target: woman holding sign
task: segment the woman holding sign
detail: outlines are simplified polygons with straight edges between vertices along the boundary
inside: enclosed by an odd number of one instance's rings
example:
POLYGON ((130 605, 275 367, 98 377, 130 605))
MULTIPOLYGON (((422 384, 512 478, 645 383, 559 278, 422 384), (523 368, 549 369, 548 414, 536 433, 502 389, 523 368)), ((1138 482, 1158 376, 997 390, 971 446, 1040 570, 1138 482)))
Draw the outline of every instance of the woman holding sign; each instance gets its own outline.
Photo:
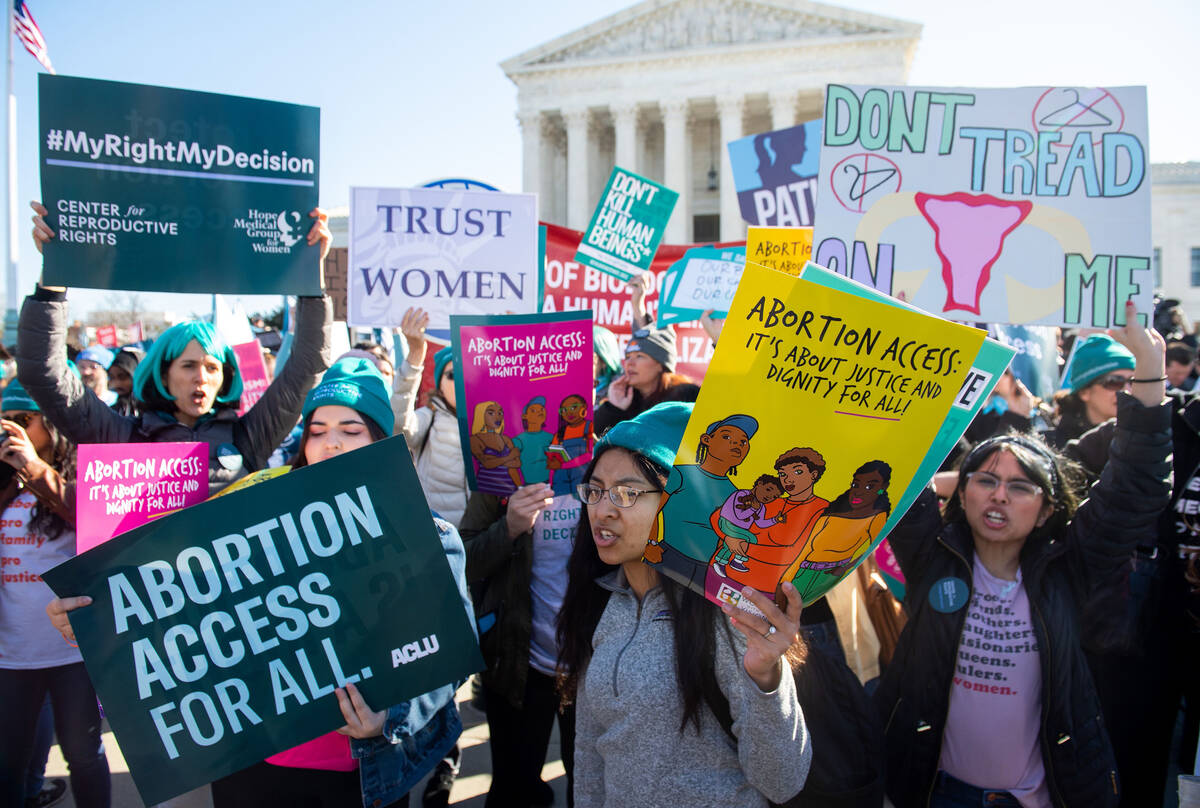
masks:
POLYGON ((688 404, 666 402, 613 427, 600 441, 577 494, 587 504, 569 565, 569 581, 558 623, 564 696, 576 700, 575 803, 581 805, 767 806, 768 800, 782 803, 801 791, 807 778, 812 749, 789 663, 799 634, 800 598, 794 587, 785 583, 786 611, 777 607, 770 596, 747 589, 743 595, 763 616, 726 606, 727 624, 715 605, 659 574, 641 561, 648 534, 661 505, 663 487, 692 409, 688 404))
MULTIPOLYGON (((16 353, 19 378, 47 417, 75 443, 175 442, 202 441, 209 445, 210 495, 246 472, 261 469, 298 420, 304 397, 328 365, 332 311, 328 297, 299 297, 297 307, 295 342, 287 362, 259 401, 243 416, 236 415, 243 386, 235 355, 211 324, 194 320, 175 325, 159 337, 134 372, 133 393, 141 414, 125 417, 107 407, 66 370, 66 289, 38 286, 22 307, 16 353)), ((322 262, 332 242, 325 213, 317 208, 309 214, 315 221, 308 234, 308 244, 320 244, 322 262)), ((35 202, 33 237, 38 247, 55 236, 43 219, 47 209, 35 202)))
POLYGON ((110 805, 109 767, 101 742, 96 696, 78 649, 65 643, 40 616, 46 602, 54 596, 39 575, 75 554, 74 445, 43 418, 38 406, 15 379, 4 389, 0 427, 0 465, 3 541, 0 545, 0 566, 4 571, 0 594, 0 714, 5 722, 0 731, 0 806, 25 806, 24 780, 34 749, 37 718, 48 693, 53 707, 58 741, 69 766, 72 793, 77 807, 110 805))
POLYGON ((964 459, 943 519, 931 489, 921 496, 888 538, 907 580, 909 622, 875 696, 886 727, 888 794, 897 805, 1116 806, 1120 797, 1115 761, 1083 649, 1100 645, 1126 607, 1130 558, 1139 542, 1152 545, 1159 515, 1169 497, 1170 407, 1164 404, 1164 347, 1160 336, 1137 326, 1136 309, 1129 303, 1124 328, 1109 332, 1135 356, 1130 394, 1119 395, 1116 431, 1106 469, 1078 509, 1072 469, 1040 440, 1020 435, 995 436, 977 445, 964 459))
MULTIPOLYGON (((213 783, 212 790, 214 808, 257 808, 264 805, 299 805, 329 808, 348 806, 407 806, 407 794, 453 746, 462 730, 454 700, 455 685, 449 684, 404 703, 375 711, 352 683, 335 690, 337 702, 346 724, 338 730, 322 735, 213 783)), ((307 397, 303 407, 303 431, 294 468, 315 464, 388 437, 394 425, 385 380, 370 360, 354 357, 339 360, 307 397)), ((454 527, 438 517, 434 521, 466 612, 471 609, 465 583, 463 545, 454 527)), ((74 638, 67 612, 92 602, 87 597, 56 600, 45 610, 65 637, 74 638)))

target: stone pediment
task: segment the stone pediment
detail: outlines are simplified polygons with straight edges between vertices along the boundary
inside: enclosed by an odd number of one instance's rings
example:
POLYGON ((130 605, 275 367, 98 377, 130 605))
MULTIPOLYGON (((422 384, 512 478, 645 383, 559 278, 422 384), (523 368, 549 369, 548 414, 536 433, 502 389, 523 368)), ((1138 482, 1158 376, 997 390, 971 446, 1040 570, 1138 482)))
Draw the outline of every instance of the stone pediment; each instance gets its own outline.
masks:
POLYGON ((816 39, 899 35, 917 37, 922 27, 918 24, 803 0, 777 0, 773 2, 755 2, 751 0, 649 0, 507 60, 501 66, 510 75, 530 69, 564 67, 576 62, 614 61, 669 56, 691 51, 793 42, 802 43, 816 39))

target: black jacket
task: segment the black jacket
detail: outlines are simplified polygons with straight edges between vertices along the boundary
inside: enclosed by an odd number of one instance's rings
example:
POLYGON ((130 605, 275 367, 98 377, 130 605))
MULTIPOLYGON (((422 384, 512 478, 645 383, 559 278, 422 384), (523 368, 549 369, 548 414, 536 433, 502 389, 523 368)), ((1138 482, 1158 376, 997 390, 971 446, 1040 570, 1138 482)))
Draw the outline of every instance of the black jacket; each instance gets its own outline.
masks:
POLYGON ((332 308, 329 298, 301 297, 298 301, 295 340, 289 358, 259 401, 240 418, 235 410, 222 407, 189 428, 170 415, 146 410, 136 417, 117 414, 83 386, 82 382, 67 370, 65 342, 67 319, 66 294, 41 288, 27 298, 21 310, 16 351, 18 377, 30 396, 37 402, 46 418, 74 443, 181 442, 195 441, 209 443, 210 496, 246 472, 260 470, 298 421, 306 395, 330 364, 330 331, 332 308), (241 464, 230 463, 230 455, 241 455, 241 464))
POLYGON ((480 676, 489 688, 503 694, 516 709, 522 708, 528 671, 532 628, 532 531, 509 540, 506 523, 507 501, 491 494, 472 492, 459 529, 466 551, 466 576, 474 598, 477 621, 480 626, 480 646, 487 668, 480 676))
MULTIPOLYGON (((1146 407, 1130 396, 1121 393, 1118 423, 1107 467, 1063 535, 1028 542, 1022 551, 1021 567, 1038 646, 1042 677, 1042 715, 1040 743, 1051 798, 1055 806, 1083 807, 1116 806, 1119 797, 1116 766, 1083 648, 1104 631, 1106 611, 1121 609, 1120 600, 1126 596, 1127 559, 1137 544, 1155 532, 1157 519, 1170 494, 1170 406, 1146 407)), ((945 615, 935 610, 928 600, 933 584, 950 576, 972 581, 973 543, 969 527, 960 523, 943 524, 933 491, 925 491, 888 538, 907 578, 910 619, 875 697, 886 731, 888 794, 898 808, 928 804, 938 766, 958 648, 965 622, 966 607, 945 615)))

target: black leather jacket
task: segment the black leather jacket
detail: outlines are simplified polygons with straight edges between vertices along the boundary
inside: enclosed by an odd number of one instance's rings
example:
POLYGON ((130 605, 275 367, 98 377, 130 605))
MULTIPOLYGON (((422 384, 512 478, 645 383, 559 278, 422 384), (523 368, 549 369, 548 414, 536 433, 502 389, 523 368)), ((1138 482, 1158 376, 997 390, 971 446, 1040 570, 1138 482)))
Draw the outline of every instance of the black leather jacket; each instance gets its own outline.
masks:
MULTIPOLYGON (((1128 559, 1137 545, 1155 532, 1157 519, 1170 494, 1170 406, 1146 407, 1129 395, 1120 394, 1118 424, 1106 468, 1062 536, 1029 541, 1022 550, 1021 565, 1042 667, 1040 743, 1052 804, 1079 808, 1117 805, 1119 788, 1114 757, 1084 652, 1104 632, 1108 615, 1121 609, 1127 592, 1128 559)), ((886 732, 888 794, 898 808, 927 805, 935 781, 966 608, 942 614, 929 603, 933 583, 950 576, 972 581, 973 542, 969 527, 962 523, 944 524, 933 492, 925 491, 888 538, 907 578, 909 621, 875 697, 886 732)))

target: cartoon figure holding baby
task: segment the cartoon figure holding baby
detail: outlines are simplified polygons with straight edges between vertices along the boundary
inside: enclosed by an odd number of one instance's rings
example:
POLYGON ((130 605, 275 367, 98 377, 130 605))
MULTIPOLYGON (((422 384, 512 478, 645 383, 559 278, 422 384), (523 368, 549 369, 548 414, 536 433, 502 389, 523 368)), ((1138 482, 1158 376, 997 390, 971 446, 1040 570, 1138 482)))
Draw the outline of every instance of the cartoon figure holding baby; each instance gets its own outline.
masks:
MULTIPOLYGON (((720 600, 736 601, 742 588, 748 586, 763 592, 778 593, 786 572, 804 548, 814 523, 829 504, 828 500, 816 495, 813 489, 825 471, 825 461, 821 453, 810 447, 795 447, 784 452, 775 460, 774 467, 783 495, 765 502, 756 523, 746 528, 754 538, 753 542, 722 532, 719 510, 713 513, 709 524, 722 541, 711 558, 706 589, 707 594, 720 600), (723 551, 729 539, 731 555, 734 550, 747 560, 722 564, 723 551)), ((771 486, 763 483, 761 493, 768 494, 771 486)), ((760 502, 770 497, 755 497, 760 502)))

